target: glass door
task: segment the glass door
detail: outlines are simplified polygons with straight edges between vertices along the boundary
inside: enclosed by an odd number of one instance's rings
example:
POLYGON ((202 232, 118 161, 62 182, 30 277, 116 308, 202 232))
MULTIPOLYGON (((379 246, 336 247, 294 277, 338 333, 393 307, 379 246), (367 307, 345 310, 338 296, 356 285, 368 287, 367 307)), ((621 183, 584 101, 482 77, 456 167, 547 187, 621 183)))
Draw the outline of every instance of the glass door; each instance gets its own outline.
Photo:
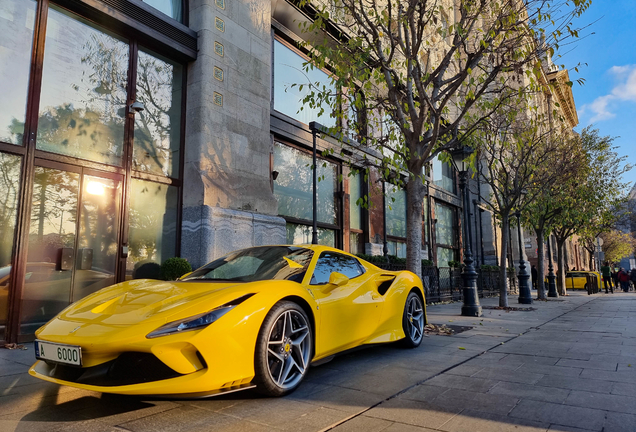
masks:
POLYGON ((64 168, 46 162, 45 166, 36 166, 34 170, 34 181, 28 251, 21 310, 20 330, 22 334, 32 333, 40 326, 52 318, 69 304, 115 282, 117 261, 122 183, 121 176, 110 174, 92 172, 75 167, 64 168))

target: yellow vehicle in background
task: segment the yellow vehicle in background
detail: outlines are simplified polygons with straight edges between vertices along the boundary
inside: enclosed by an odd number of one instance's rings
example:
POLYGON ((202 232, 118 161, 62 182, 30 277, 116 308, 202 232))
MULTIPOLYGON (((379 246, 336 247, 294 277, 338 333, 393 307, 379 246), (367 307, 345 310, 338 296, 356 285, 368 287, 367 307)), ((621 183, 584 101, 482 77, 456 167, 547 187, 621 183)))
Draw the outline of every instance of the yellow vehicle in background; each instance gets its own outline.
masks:
POLYGON ((598 272, 588 271, 571 271, 566 273, 566 289, 588 289, 587 284, 587 280, 586 275, 595 275, 597 279, 598 287, 599 291, 602 287, 602 280, 601 276, 598 272))

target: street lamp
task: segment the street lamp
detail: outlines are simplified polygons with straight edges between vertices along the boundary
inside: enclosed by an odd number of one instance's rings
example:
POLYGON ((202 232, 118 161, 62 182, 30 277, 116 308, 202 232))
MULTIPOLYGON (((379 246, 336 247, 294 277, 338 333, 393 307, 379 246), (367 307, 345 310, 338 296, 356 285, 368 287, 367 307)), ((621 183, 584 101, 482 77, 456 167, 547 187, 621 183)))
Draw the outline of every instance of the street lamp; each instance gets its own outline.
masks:
POLYGON ((552 258, 552 252, 551 248, 550 239, 551 235, 548 235, 547 241, 548 255, 549 266, 548 269, 548 297, 559 297, 556 286, 556 277, 554 273, 552 258))
POLYGON ((309 126, 312 133, 312 139, 313 143, 312 148, 313 165, 312 169, 313 173, 312 186, 312 202, 313 206, 312 211, 312 244, 318 244, 317 227, 317 157, 317 151, 316 147, 317 133, 325 127, 316 122, 310 122, 309 126))
POLYGON ((521 212, 517 211, 513 214, 517 219, 518 230, 519 252, 519 271, 518 275, 519 285, 519 303, 524 304, 532 304, 533 302, 531 293, 530 282, 529 283, 530 276, 527 272, 525 262, 523 258, 523 251, 520 220, 521 212))
POLYGON ((473 149, 467 146, 461 146, 451 151, 452 160, 455 167, 459 174, 460 183, 463 205, 463 224, 465 237, 464 242, 464 262, 465 266, 462 273, 464 283, 463 292, 463 304, 461 314, 463 316, 475 316, 477 317, 482 315, 482 309, 479 303, 477 291, 477 281, 478 275, 475 270, 471 248, 472 238, 471 228, 469 220, 470 207, 469 194, 466 188, 468 176, 468 165, 465 161, 473 154, 473 149))

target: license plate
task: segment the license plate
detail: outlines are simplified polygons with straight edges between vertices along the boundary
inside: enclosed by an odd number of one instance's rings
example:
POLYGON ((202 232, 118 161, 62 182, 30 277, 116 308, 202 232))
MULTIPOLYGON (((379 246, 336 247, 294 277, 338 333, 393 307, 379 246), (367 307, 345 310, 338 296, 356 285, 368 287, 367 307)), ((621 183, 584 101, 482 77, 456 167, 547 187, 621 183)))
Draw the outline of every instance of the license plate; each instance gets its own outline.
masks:
POLYGON ((34 344, 35 348, 36 358, 60 363, 78 366, 82 366, 81 347, 55 343, 47 342, 36 340, 34 344))

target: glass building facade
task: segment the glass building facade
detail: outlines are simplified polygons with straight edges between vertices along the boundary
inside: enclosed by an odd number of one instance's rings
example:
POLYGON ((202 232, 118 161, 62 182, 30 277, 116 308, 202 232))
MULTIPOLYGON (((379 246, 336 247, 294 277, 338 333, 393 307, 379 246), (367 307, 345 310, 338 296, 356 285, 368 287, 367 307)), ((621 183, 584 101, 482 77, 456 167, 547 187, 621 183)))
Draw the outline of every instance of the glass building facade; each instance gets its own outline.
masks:
MULTIPOLYGON (((145 48, 135 32, 98 26, 95 21, 48 0, 3 0, 0 5, 0 93, 4 96, 0 109, 0 302, 0 340, 28 340, 37 329, 71 303, 102 288, 127 279, 143 276, 139 269, 157 269, 165 259, 179 255, 179 242, 183 101, 185 85, 184 62, 145 48), (128 107, 132 101, 142 102, 143 110, 137 113, 128 107)), ((148 1, 149 6, 162 12, 167 20, 182 21, 183 1, 148 1)))

